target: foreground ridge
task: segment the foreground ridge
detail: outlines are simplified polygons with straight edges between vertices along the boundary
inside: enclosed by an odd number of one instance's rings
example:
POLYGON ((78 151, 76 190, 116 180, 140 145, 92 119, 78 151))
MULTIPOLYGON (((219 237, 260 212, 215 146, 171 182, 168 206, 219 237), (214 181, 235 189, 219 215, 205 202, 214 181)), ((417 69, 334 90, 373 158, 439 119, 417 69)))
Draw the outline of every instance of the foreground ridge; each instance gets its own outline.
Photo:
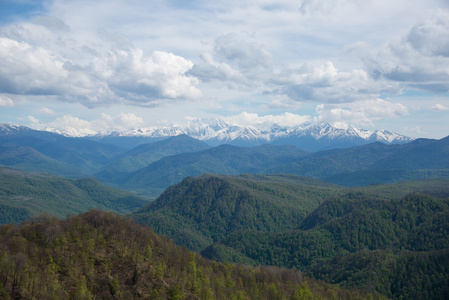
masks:
MULTIPOLYGON (((93 210, 61 221, 47 217, 40 217, 19 226, 7 225, 0 227, 0 298, 5 299, 90 299, 94 298, 111 299, 292 299, 373 299, 373 295, 355 290, 347 290, 304 277, 301 272, 284 269, 260 267, 256 269, 244 266, 218 263, 203 258, 193 252, 175 245, 172 241, 158 236, 152 231, 114 213, 93 210)), ((376 294, 375 299, 384 299, 376 294)))

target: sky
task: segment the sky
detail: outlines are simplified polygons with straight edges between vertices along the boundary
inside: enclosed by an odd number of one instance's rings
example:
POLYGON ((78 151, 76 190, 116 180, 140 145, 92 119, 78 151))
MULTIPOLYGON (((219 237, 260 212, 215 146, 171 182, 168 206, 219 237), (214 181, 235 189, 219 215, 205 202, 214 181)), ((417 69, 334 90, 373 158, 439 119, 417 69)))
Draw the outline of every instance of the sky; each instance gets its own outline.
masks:
POLYGON ((445 0, 268 0, 253 1, 153 0, 77 0, 0 0, 0 122, 28 126, 35 129, 56 128, 76 128, 86 133, 186 123, 194 119, 220 118, 239 125, 250 125, 270 121, 292 126, 307 122, 343 123, 368 130, 385 129, 412 137, 441 138, 449 136, 449 2, 445 0))

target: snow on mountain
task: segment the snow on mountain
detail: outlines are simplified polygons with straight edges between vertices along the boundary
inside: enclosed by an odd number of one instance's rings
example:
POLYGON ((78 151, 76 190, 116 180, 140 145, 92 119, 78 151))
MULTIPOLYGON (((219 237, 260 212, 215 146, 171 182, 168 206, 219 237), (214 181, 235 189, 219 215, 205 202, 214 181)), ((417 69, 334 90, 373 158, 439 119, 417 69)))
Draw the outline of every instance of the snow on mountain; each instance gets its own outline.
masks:
MULTIPOLYGON (((344 148, 361 145, 378 141, 387 144, 400 144, 410 142, 412 138, 385 130, 376 130, 372 131, 353 127, 344 123, 324 123, 314 124, 309 122, 293 126, 281 126, 272 122, 267 122, 244 126, 234 123, 228 123, 221 119, 192 119, 184 124, 175 124, 134 129, 123 131, 110 131, 98 132, 68 127, 58 128, 46 128, 47 131, 73 137, 89 137, 97 140, 127 137, 139 138, 139 143, 146 143, 163 138, 184 134, 207 143, 212 146, 223 144, 231 144, 239 146, 254 146, 269 143, 277 145, 290 144, 305 150, 314 151, 335 148, 344 148)), ((0 124, 0 131, 4 136, 9 131, 30 129, 26 127, 4 124, 0 124)))
POLYGON ((213 145, 225 144, 226 143, 242 146, 250 146, 271 143, 282 144, 285 140, 285 144, 293 144, 299 147, 303 146, 302 142, 306 139, 310 142, 312 140, 319 144, 325 141, 329 146, 317 148, 330 148, 332 142, 339 143, 342 147, 359 145, 377 141, 389 144, 396 143, 404 143, 412 141, 412 138, 384 130, 379 130, 371 131, 363 129, 358 129, 343 123, 331 124, 323 122, 318 124, 306 123, 294 126, 281 126, 275 123, 265 123, 243 126, 237 124, 227 123, 219 119, 210 119, 206 120, 194 119, 183 125, 178 124, 163 126, 136 129, 127 131, 103 133, 100 136, 105 136, 116 135, 114 136, 157 138, 169 137, 184 134, 213 145), (343 142, 347 144, 340 144, 343 142))
POLYGON ((46 128, 45 130, 69 137, 84 137, 98 134, 98 133, 92 130, 88 129, 77 128, 66 126, 59 128, 46 128))
POLYGON ((0 134, 1 136, 16 135, 19 133, 25 133, 32 130, 29 128, 24 126, 9 124, 3 123, 1 124, 0 125, 0 134))

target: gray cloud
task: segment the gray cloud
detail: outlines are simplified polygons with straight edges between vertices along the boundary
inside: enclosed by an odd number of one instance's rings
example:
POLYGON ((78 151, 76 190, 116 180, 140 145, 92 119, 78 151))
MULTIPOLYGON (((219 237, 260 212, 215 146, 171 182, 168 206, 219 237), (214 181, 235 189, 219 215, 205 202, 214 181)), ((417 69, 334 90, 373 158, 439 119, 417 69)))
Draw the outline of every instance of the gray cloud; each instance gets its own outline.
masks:
POLYGON ((231 88, 237 88, 241 89, 258 87, 267 83, 273 72, 272 55, 263 45, 256 43, 252 37, 245 33, 240 34, 230 33, 217 38, 213 45, 212 53, 203 53, 201 56, 201 61, 195 65, 190 73, 204 81, 209 82, 213 81, 221 85, 225 85, 231 88))
POLYGON ((391 41, 381 48, 365 58, 365 62, 368 69, 375 78, 384 78, 391 81, 400 83, 403 88, 414 89, 420 90, 432 93, 448 93, 449 87, 449 13, 441 11, 437 11, 426 21, 411 27, 409 31, 403 36, 391 41))
POLYGON ((375 81, 365 70, 356 69, 345 71, 338 70, 332 62, 318 63, 304 63, 299 66, 292 67, 275 61, 270 53, 261 45, 253 41, 251 37, 244 38, 236 34, 229 34, 216 39, 212 53, 206 53, 201 56, 202 61, 194 66, 191 73, 203 81, 213 82, 233 88, 256 90, 268 95, 279 96, 285 95, 289 98, 277 97, 288 102, 292 100, 301 102, 306 101, 312 101, 336 103, 341 102, 351 102, 366 99, 375 99, 382 93, 397 92, 398 88, 395 84, 388 84, 382 79, 375 81))
POLYGON ((222 61, 243 70, 250 70, 264 68, 271 68, 272 64, 272 55, 266 50, 264 46, 251 40, 251 37, 243 35, 243 37, 233 33, 231 33, 217 38, 214 45, 214 54, 222 61))

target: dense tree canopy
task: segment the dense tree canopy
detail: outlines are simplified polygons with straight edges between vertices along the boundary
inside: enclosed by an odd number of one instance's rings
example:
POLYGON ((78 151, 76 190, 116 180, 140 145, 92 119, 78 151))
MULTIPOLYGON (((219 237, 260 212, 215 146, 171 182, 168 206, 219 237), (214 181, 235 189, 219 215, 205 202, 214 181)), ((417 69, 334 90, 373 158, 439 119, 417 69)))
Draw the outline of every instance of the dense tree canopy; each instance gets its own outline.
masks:
POLYGON ((114 213, 93 210, 86 213, 74 216, 62 221, 46 217, 36 218, 21 225, 5 225, 0 228, 0 297, 7 299, 142 299, 327 299, 383 299, 381 295, 345 289, 313 280, 304 276, 298 271, 284 269, 261 267, 256 269, 245 266, 217 263, 203 258, 197 254, 175 245, 172 241, 156 235, 151 229, 143 227, 114 213))

